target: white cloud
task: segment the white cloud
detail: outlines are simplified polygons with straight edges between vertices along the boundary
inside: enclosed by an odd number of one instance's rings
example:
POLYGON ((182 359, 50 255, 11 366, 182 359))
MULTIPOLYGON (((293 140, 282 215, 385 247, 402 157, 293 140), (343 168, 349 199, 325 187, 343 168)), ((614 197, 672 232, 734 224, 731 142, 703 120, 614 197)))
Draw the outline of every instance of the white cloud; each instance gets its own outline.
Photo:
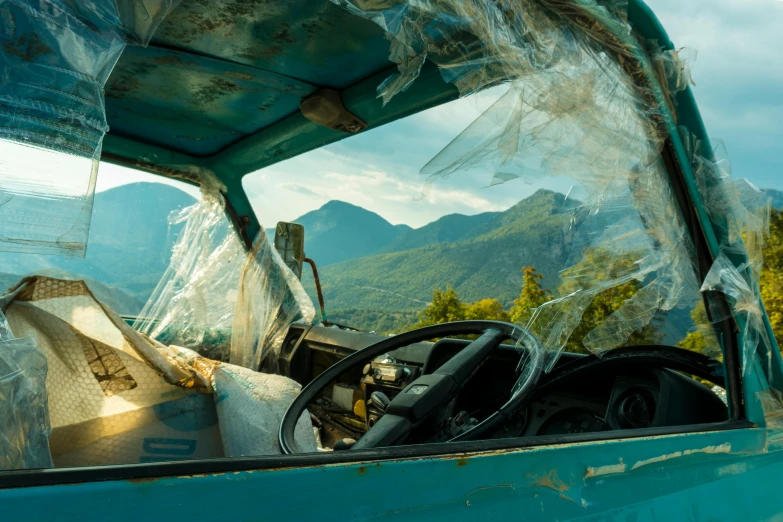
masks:
MULTIPOLYGON (((264 170, 265 181, 262 193, 254 187, 261 181, 252 175, 246 177, 245 185, 261 222, 267 224, 282 220, 291 220, 332 200, 341 200, 376 212, 394 224, 402 223, 417 227, 450 213, 474 214, 479 212, 504 210, 519 200, 514 191, 486 187, 486 182, 471 184, 470 176, 428 186, 415 170, 407 167, 394 152, 377 154, 378 162, 357 161, 355 157, 326 148, 309 153, 264 170)), ((525 192, 531 192, 527 186, 525 192)))

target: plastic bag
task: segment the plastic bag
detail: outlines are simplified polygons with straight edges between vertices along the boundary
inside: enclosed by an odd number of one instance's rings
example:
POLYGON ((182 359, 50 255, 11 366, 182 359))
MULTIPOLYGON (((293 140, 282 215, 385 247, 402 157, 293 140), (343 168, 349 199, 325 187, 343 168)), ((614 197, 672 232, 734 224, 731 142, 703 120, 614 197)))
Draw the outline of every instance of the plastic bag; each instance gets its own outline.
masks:
POLYGON ((72 2, 52 2, 45 0, 0 0, 0 24, 3 44, 0 48, 0 154, 0 251, 85 256, 101 143, 107 130, 104 100, 104 85, 127 43, 146 45, 162 20, 180 0, 141 0, 137 1, 91 0, 72 2))

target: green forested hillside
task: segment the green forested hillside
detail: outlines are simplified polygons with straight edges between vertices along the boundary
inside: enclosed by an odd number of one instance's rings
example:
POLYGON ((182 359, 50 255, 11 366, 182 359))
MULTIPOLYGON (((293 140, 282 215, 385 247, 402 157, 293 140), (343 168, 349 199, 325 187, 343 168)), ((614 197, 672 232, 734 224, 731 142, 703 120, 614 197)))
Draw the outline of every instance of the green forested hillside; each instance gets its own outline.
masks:
POLYGON ((400 234, 398 238, 378 251, 378 253, 388 253, 414 249, 436 243, 457 241, 466 237, 475 231, 480 229, 494 218, 500 214, 499 212, 487 212, 471 216, 459 214, 446 215, 435 221, 417 229, 412 229, 400 234))
POLYGON ((331 201, 318 209, 307 213, 294 221, 305 226, 305 246, 306 254, 317 262, 320 267, 350 259, 374 254, 401 235, 411 230, 407 225, 394 226, 377 214, 363 208, 340 201, 331 201))
MULTIPOLYGON (((544 285, 551 288, 557 284, 557 274, 564 262, 563 227, 564 195, 549 191, 540 191, 471 231, 472 236, 453 242, 443 242, 409 250, 360 258, 324 267, 320 270, 322 283, 328 310, 374 310, 397 311, 422 309, 431 299, 433 287, 453 286, 463 300, 476 301, 489 297, 496 298, 507 307, 518 296, 522 281, 521 266, 534 266, 545 275, 544 285)), ((314 290, 310 278, 304 277, 306 288, 314 290)))
MULTIPOLYGON (((564 213, 570 213, 563 194, 542 190, 505 211, 468 216, 453 213, 418 229, 392 225, 376 214, 346 203, 330 202, 296 220, 306 226, 306 252, 318 262, 326 301, 328 320, 382 333, 403 331, 420 321, 420 313, 432 303, 434 289, 452 288, 464 303, 511 311, 523 285, 521 267, 534 267, 543 277, 541 284, 546 291, 555 291, 561 284, 559 271, 568 264, 565 256, 574 247, 564 232, 564 213)), ((8 287, 27 274, 85 278, 98 297, 122 314, 137 314, 168 265, 172 245, 182 225, 168 226, 169 213, 193 203, 195 199, 174 187, 153 183, 137 183, 96 194, 88 251, 86 259, 0 253, 0 286, 8 287)), ((675 324, 677 333, 692 324, 687 311, 674 310, 660 329, 675 324)), ((313 298, 315 294, 310 270, 304 270, 303 283, 313 298)), ((772 198, 783 195, 772 190, 766 193, 772 198)), ((666 332, 666 342, 678 342, 666 332)))

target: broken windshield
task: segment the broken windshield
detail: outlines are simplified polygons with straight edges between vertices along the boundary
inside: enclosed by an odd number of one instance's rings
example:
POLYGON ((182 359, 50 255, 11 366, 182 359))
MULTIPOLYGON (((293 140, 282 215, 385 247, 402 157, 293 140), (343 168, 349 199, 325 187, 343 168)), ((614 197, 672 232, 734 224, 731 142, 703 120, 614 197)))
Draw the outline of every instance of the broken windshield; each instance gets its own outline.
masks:
MULTIPOLYGON (((327 321, 382 334, 400 333, 418 326, 465 319, 492 319, 528 325, 545 340, 574 352, 600 351, 624 345, 657 343, 682 346, 719 357, 720 351, 705 314, 692 263, 693 250, 688 240, 678 224, 679 211, 668 190, 663 165, 648 166, 652 181, 646 184, 631 175, 644 167, 626 157, 629 177, 611 180, 596 201, 592 181, 580 179, 586 168, 576 166, 564 176, 509 176, 505 183, 491 165, 476 164, 453 176, 432 177, 425 172, 467 135, 494 128, 488 121, 508 116, 508 107, 520 98, 516 86, 502 85, 431 109, 246 176, 244 184, 261 222, 294 221, 305 225, 305 253, 317 263, 325 300, 327 321), (656 194, 656 214, 644 216, 633 198, 656 194), (659 237, 659 228, 668 223, 667 235, 659 237)), ((304 268, 303 283, 318 308, 312 275, 304 268)), ((530 146, 540 162, 545 149, 530 146)), ((532 173, 541 174, 541 164, 532 173)))

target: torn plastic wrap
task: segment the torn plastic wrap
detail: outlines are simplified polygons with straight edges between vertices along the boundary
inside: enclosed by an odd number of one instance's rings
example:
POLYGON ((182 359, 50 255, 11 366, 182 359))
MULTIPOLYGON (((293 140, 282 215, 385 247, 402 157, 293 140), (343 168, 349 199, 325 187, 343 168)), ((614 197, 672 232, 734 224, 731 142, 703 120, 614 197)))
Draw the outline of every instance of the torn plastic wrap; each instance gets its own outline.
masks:
MULTIPOLYGON (((48 402, 52 428, 48 443, 56 467, 141 463, 251 455, 279 454, 276 431, 269 427, 280 422, 286 409, 299 390, 299 384, 284 377, 250 372, 238 367, 207 359, 180 347, 162 345, 134 331, 112 310, 97 300, 83 281, 60 280, 44 277, 30 277, 23 280, 3 300, 3 306, 12 329, 40 348, 34 369, 44 368, 36 384, 41 395, 38 404, 27 400, 26 406, 31 410, 48 402), (47 364, 49 369, 45 385, 43 381, 47 364)), ((314 435, 306 417, 296 432, 307 448, 315 451, 314 435)), ((32 432, 27 446, 33 450, 40 440, 32 432)))
POLYGON ((230 361, 234 364, 252 369, 258 369, 265 358, 270 354, 276 367, 276 357, 279 353, 289 326, 298 319, 310 324, 315 316, 314 308, 300 281, 285 263, 270 241, 265 237, 265 230, 262 226, 259 237, 255 240, 253 249, 249 254, 242 269, 237 295, 237 305, 232 326, 230 361))
POLYGON ((47 468, 52 466, 52 460, 49 448, 50 427, 46 388, 47 360, 31 338, 15 339, 4 315, 0 310, 0 470, 47 468))
POLYGON ((569 252, 556 297, 538 309, 527 326, 543 341, 550 370, 597 295, 635 284, 639 290, 625 298, 617 310, 583 337, 584 348, 598 355, 627 343, 630 337, 674 309, 690 310, 699 298, 694 249, 683 222, 660 155, 669 115, 659 104, 667 102, 647 80, 659 71, 668 76, 675 70, 679 76, 666 79, 666 87, 683 88, 691 81, 688 71, 680 67, 677 55, 662 55, 655 63, 640 58, 646 55, 626 23, 626 3, 565 0, 543 3, 521 0, 490 2, 451 0, 368 2, 357 0, 331 0, 355 14, 373 21, 385 30, 390 41, 390 59, 397 64, 398 73, 379 85, 378 93, 385 103, 414 82, 425 59, 437 64, 444 80, 457 86, 461 95, 468 95, 497 84, 509 83, 508 91, 420 170, 430 183, 472 169, 488 169, 493 177, 489 186, 517 179, 533 181, 546 176, 559 176, 571 181, 582 192, 568 221, 564 221, 564 248, 569 252))
POLYGON ((214 345, 217 338, 230 336, 230 349, 227 342, 223 353, 206 353, 209 357, 223 360, 255 370, 266 356, 275 357, 282 345, 283 338, 290 324, 297 320, 311 322, 315 313, 312 303, 299 281, 283 261, 262 232, 256 239, 250 252, 245 249, 236 233, 231 229, 225 216, 225 203, 220 182, 211 173, 201 173, 202 200, 170 217, 171 223, 185 223, 173 248, 169 266, 134 324, 134 328, 165 344, 175 344, 200 351, 202 346, 214 345))
MULTIPOLYGON (((715 323, 736 318, 742 321, 741 349, 742 365, 746 375, 753 370, 756 355, 766 354, 765 369, 772 371, 772 348, 774 344, 765 325, 760 289, 760 280, 763 263, 763 250, 769 231, 770 202, 768 197, 746 180, 732 178, 731 164, 724 144, 720 142, 711 150, 705 150, 706 144, 692 137, 682 130, 681 135, 690 159, 696 182, 721 248, 701 286, 702 292, 718 292, 726 296, 731 306, 730 310, 723 311, 710 300, 710 319, 715 323)), ((771 372, 767 377, 772 382, 771 372)))
POLYGON ((0 84, 0 251, 85 256, 102 139, 108 130, 105 115, 104 84, 127 43, 146 45, 160 22, 180 0, 145 0, 135 1, 95 0, 53 3, 45 0, 0 0, 0 76, 3 80, 0 84))
POLYGON ((169 218, 170 225, 182 225, 173 248, 169 265, 134 323, 134 328, 165 344, 175 344, 199 351, 202 345, 223 346, 223 353, 204 353, 212 359, 228 360, 228 339, 234 319, 241 269, 246 257, 245 251, 237 235, 230 229, 225 214, 225 202, 222 194, 223 186, 213 175, 203 175, 201 187, 202 195, 200 202, 173 213, 169 218))

